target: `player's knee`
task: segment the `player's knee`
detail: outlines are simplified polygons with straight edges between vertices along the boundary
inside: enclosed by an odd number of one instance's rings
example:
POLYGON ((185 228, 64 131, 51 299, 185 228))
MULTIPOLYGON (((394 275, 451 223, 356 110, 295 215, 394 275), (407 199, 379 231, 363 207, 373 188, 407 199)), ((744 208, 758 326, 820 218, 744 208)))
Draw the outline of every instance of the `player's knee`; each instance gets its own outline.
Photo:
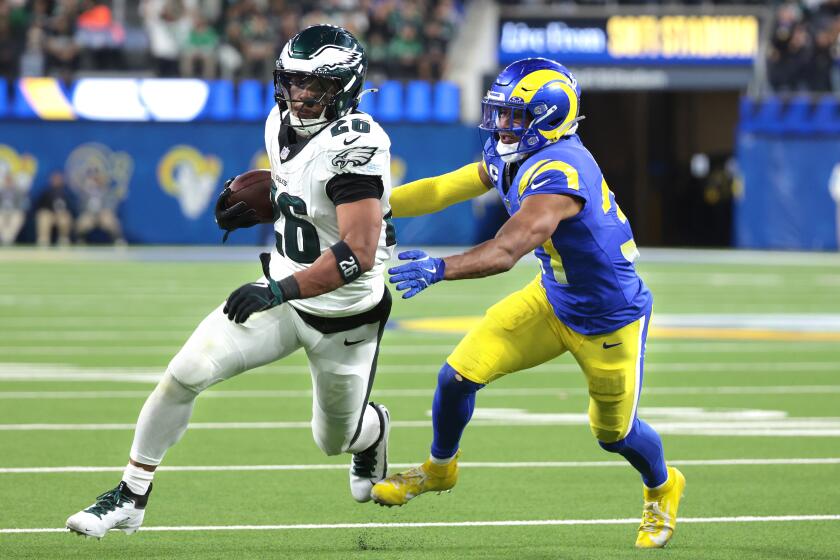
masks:
POLYGON ((198 394, 196 390, 183 384, 177 379, 167 370, 159 382, 155 390, 161 397, 171 402, 188 402, 195 399, 198 394))
POLYGON ((463 395, 475 393, 485 385, 476 383, 464 377, 456 370, 451 366, 445 362, 440 371, 438 377, 438 390, 444 395, 463 395))
POLYGON ((182 386, 196 393, 201 392, 212 384, 217 377, 217 364, 209 357, 197 352, 185 351, 181 350, 170 362, 167 368, 166 373, 182 386))
MULTIPOLYGON (((622 421, 619 428, 609 427, 602 427, 590 426, 601 447, 605 450, 610 452, 619 453, 626 447, 626 440, 633 426, 626 426, 626 423, 622 421)), ((633 425, 639 421, 636 418, 633 425)))
POLYGON ((603 446, 607 445, 615 445, 622 441, 625 429, 612 425, 610 426, 598 424, 591 424, 590 427, 591 431, 602 447, 609 451, 616 451, 603 446))

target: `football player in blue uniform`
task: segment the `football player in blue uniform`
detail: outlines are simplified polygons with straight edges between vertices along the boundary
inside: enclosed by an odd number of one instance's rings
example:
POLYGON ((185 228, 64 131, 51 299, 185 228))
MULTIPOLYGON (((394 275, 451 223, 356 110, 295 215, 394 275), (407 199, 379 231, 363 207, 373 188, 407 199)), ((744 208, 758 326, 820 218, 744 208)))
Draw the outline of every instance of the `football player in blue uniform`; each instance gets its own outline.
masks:
POLYGON ((645 345, 653 298, 632 264, 638 255, 631 228, 594 159, 578 137, 580 89, 572 74, 560 63, 535 57, 513 63, 499 75, 483 100, 482 132, 486 139, 483 160, 442 176, 412 182, 392 192, 391 201, 394 217, 428 214, 495 188, 511 216, 494 238, 459 255, 438 259, 416 250, 400 253, 400 259, 410 261, 390 270, 392 283, 409 299, 439 281, 482 277, 506 272, 525 254, 534 251, 542 271, 531 283, 492 306, 449 356, 440 371, 433 403, 433 439, 430 458, 420 466, 387 478, 373 487, 372 498, 382 505, 401 505, 423 492, 447 490, 457 482, 460 437, 471 416, 477 391, 499 377, 544 363, 569 350, 588 378, 590 429, 604 450, 622 455, 641 474, 645 507, 635 546, 646 548, 665 547, 673 533, 686 478, 675 468, 666 466, 660 437, 653 428, 636 416, 642 381, 645 345))

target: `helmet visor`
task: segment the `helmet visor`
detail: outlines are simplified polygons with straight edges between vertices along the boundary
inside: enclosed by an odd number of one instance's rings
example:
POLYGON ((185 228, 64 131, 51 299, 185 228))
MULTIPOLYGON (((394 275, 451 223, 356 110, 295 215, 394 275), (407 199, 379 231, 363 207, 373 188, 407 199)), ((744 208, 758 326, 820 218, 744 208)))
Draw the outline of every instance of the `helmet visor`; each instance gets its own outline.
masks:
POLYGON ((277 69, 274 74, 275 99, 284 102, 293 114, 303 119, 317 118, 322 114, 325 108, 331 106, 340 89, 340 80, 336 77, 314 74, 306 72, 282 70, 277 69))
POLYGON ((494 133, 506 132, 511 133, 517 136, 521 136, 528 128, 533 119, 530 113, 524 104, 494 101, 485 98, 482 102, 482 120, 479 128, 486 131, 494 133))

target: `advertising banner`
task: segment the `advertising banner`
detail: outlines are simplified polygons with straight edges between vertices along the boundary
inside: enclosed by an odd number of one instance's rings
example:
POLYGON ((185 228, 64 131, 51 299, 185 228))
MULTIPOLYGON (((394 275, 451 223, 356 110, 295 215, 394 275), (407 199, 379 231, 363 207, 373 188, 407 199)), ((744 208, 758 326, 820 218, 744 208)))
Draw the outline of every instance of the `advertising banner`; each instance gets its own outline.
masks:
POLYGON ((670 65, 751 65, 758 50, 759 40, 759 18, 751 15, 616 15, 603 18, 523 19, 503 18, 500 22, 499 62, 505 64, 527 57, 545 57, 555 59, 567 65, 611 65, 622 64, 655 66, 670 65))
MULTIPOLYGON (((262 123, 133 123, 0 121, 0 180, 12 180, 34 200, 45 187, 50 173, 56 170, 63 171, 70 191, 80 197, 89 189, 107 189, 111 199, 119 200, 117 211, 128 243, 159 244, 216 244, 222 237, 213 220, 213 206, 225 180, 248 169, 268 167, 262 123)), ((478 158, 480 146, 476 128, 455 124, 406 125, 396 124, 385 128, 392 140, 392 174, 395 184, 450 171, 478 158)), ((468 244, 473 241, 475 226, 470 203, 450 208, 436 216, 395 221, 399 242, 410 244, 468 244)), ((240 244, 270 243, 273 238, 270 226, 257 227, 231 234, 229 243, 240 244)))

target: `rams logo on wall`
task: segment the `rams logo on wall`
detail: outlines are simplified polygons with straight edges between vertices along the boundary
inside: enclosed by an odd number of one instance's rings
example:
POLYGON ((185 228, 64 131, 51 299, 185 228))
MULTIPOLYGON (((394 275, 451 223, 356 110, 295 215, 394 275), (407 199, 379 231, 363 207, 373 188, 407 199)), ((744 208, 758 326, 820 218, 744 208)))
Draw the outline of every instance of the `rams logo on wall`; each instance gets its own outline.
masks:
POLYGON ((164 191, 177 199, 184 215, 188 218, 194 220, 198 218, 207 208, 217 185, 222 167, 220 159, 213 155, 205 156, 193 147, 185 145, 179 145, 172 148, 160 161, 158 167, 158 181, 164 191))
POLYGON ((114 200, 121 200, 127 195, 128 187, 133 170, 133 161, 130 155, 124 152, 114 152, 108 146, 97 143, 87 143, 79 146, 70 153, 65 165, 68 186, 83 197, 94 196, 100 196, 107 190, 108 198, 114 200))
POLYGON ((15 186, 19 191, 28 192, 32 185, 37 169, 37 160, 29 154, 20 154, 13 148, 6 145, 0 144, 0 187, 10 184, 15 186))
POLYGON ((269 158, 265 150, 261 150, 255 153, 250 162, 250 169, 270 169, 271 167, 269 158))
POLYGON ((392 156, 390 163, 391 180, 393 188, 394 187, 401 185, 405 177, 407 168, 405 160, 397 156, 392 156))

